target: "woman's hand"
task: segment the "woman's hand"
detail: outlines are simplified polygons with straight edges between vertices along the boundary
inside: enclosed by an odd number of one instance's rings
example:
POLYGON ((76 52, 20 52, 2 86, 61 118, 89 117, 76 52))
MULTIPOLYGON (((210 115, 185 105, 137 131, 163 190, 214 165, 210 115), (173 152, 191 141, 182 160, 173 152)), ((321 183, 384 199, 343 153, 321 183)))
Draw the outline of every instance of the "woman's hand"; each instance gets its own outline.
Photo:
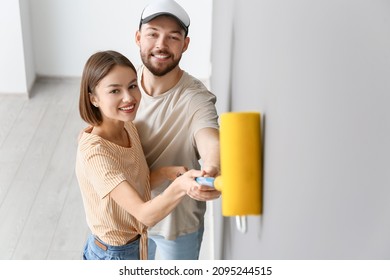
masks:
POLYGON ((220 197, 221 196, 221 192, 212 187, 198 185, 200 186, 192 188, 188 191, 187 190, 187 195, 196 200, 201 201, 207 201, 216 199, 220 197))
MULTIPOLYGON (((221 196, 221 192, 217 190, 213 187, 202 185, 198 186, 200 187, 195 187, 191 189, 187 192, 187 196, 188 195, 192 198, 199 201, 207 201, 216 199, 220 197, 221 196)), ((204 173, 203 177, 217 177, 219 174, 219 168, 215 166, 207 166, 207 167, 203 169, 204 173)))
POLYGON ((191 190, 192 189, 197 189, 201 187, 196 181, 196 177, 201 177, 205 175, 204 171, 202 170, 196 170, 192 169, 184 173, 175 179, 174 182, 176 184, 181 188, 188 194, 191 190))
POLYGON ((202 177, 206 176, 206 172, 204 170, 200 171, 196 170, 191 170, 181 175, 183 176, 178 177, 175 181, 185 188, 187 195, 196 200, 200 201, 204 201, 213 200, 219 198, 222 193, 212 187, 207 186, 203 186, 199 184, 195 181, 196 177, 202 177))

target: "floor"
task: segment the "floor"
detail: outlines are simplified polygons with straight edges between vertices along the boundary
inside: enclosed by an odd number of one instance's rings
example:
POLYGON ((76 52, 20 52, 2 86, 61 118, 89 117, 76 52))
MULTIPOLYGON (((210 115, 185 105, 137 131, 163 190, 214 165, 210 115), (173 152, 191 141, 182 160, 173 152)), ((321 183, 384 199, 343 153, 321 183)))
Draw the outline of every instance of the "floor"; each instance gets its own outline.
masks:
MULTIPOLYGON (((0 241, 0 259, 6 260, 19 259, 27 260, 36 259, 43 260, 47 259, 64 260, 80 259, 84 242, 89 232, 85 220, 83 205, 74 171, 74 164, 78 133, 85 126, 79 116, 78 109, 79 79, 40 79, 35 83, 29 99, 20 96, 0 95, 0 241)), ((200 259, 210 259, 212 255, 211 251, 211 226, 209 209, 207 213, 204 240, 201 251, 200 259)))

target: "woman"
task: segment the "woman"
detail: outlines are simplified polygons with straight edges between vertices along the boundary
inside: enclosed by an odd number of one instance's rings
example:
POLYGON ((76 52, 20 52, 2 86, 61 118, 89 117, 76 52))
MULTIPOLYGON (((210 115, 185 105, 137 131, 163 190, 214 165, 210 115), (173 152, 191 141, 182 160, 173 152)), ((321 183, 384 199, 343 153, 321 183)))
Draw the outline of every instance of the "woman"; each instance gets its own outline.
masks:
POLYGON ((147 259, 147 227, 152 226, 169 214, 179 203, 189 190, 200 186, 194 179, 203 175, 202 171, 192 170, 188 171, 183 167, 164 167, 150 174, 135 126, 132 122, 135 118, 141 96, 137 83, 136 71, 133 65, 126 57, 115 51, 104 51, 92 55, 86 63, 82 76, 80 93, 79 108, 82 119, 91 125, 80 137, 76 162, 76 172, 83 200, 88 225, 92 233, 88 240, 84 250, 83 259, 147 259), (174 180, 171 184, 161 195, 150 200, 151 187, 161 184, 162 180, 174 180))

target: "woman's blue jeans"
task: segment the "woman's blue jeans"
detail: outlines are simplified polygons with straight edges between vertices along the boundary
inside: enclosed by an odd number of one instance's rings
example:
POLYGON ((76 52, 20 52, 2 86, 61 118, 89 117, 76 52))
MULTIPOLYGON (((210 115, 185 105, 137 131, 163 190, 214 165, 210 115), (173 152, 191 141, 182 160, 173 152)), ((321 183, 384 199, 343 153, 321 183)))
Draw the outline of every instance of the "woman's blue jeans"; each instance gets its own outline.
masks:
POLYGON ((121 246, 112 246, 105 243, 93 235, 91 234, 88 239, 84 248, 83 259, 86 260, 140 260, 139 247, 139 239, 136 240, 128 244, 121 246), (95 239, 101 244, 105 246, 98 246, 95 239))

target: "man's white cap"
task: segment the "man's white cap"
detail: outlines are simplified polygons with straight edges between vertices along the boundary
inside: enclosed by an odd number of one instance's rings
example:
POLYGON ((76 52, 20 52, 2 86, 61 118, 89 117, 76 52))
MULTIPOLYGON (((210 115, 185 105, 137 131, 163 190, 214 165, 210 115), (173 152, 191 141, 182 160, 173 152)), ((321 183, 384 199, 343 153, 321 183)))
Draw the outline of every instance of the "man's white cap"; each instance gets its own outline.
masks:
POLYGON ((168 15, 174 17, 178 21, 185 31, 186 35, 188 34, 188 30, 190 23, 190 19, 187 13, 178 3, 173 0, 155 0, 148 4, 144 9, 141 15, 140 26, 145 23, 146 23, 159 16, 164 15, 168 15))

